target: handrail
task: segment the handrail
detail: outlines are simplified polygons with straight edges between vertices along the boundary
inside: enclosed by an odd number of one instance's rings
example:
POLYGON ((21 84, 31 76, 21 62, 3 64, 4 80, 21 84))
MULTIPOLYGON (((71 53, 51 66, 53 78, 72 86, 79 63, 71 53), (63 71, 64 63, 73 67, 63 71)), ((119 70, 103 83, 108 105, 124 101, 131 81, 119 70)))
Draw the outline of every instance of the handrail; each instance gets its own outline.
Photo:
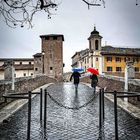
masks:
MULTIPOLYGON (((133 95, 140 96, 140 93, 138 92, 131 92, 121 91, 106 91, 103 93, 110 94, 114 94, 114 92, 116 92, 118 94, 125 94, 130 95, 128 94, 132 95, 131 94, 133 95)), ((117 95, 117 96, 118 96, 119 95, 117 95)))

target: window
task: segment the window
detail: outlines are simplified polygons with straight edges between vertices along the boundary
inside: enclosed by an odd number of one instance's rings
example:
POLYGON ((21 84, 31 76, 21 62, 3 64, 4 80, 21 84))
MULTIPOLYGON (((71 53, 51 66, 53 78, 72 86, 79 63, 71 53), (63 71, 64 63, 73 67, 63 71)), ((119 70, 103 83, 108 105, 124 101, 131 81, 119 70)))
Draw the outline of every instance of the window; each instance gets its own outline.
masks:
POLYGON ((122 72, 121 67, 116 67, 116 72, 121 72, 121 70, 122 72))
POLYGON ((98 40, 95 40, 95 50, 98 50, 98 40))
POLYGON ((26 73, 24 73, 23 76, 26 76, 26 73))
POLYGON ((107 61, 112 61, 112 57, 107 57, 107 59, 106 57, 107 61))
POLYGON ((31 73, 31 76, 33 76, 33 73, 31 73))
POLYGON ((135 67, 135 72, 139 72, 139 67, 135 67))
POLYGON ((50 70, 53 70, 53 67, 50 67, 50 70))
POLYGON ((121 62, 121 58, 120 57, 116 57, 116 62, 121 62))
POLYGON ((29 62, 29 65, 31 65, 31 62, 29 62))
POLYGON ((124 59, 125 63, 126 61, 130 61, 131 60, 130 57, 125 57, 124 59))
POLYGON ((53 57, 52 53, 49 54, 51 60, 53 57))
POLYGON ((38 71, 38 68, 35 68, 35 71, 38 71))
POLYGON ((20 65, 22 65, 22 62, 20 62, 20 65))
POLYGON ((96 57, 96 61, 98 61, 98 57, 96 57))
POLYGON ((107 67, 107 71, 110 72, 112 71, 112 67, 107 67))
POLYGON ((49 56, 51 60, 53 57, 53 46, 51 44, 49 47, 49 56))

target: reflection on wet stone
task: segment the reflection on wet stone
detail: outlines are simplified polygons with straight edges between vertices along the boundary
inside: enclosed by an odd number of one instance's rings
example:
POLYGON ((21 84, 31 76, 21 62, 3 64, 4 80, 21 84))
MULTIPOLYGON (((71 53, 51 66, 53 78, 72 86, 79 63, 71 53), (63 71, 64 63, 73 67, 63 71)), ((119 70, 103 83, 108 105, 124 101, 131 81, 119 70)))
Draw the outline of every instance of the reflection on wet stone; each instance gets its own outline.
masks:
MULTIPOLYGON (((69 83, 62 83, 50 86, 47 90, 52 98, 48 97, 47 104, 47 128, 44 134, 44 129, 41 127, 39 117, 39 96, 35 97, 32 102, 32 111, 31 134, 31 140, 77 140, 114 140, 114 114, 113 104, 105 98, 105 121, 103 131, 99 131, 99 109, 98 96, 94 96, 93 90, 87 86, 82 84, 79 85, 77 92, 76 92, 73 84, 69 83), (89 104, 88 102, 93 98, 93 99, 89 104)), ((0 125, 0 138, 3 140, 26 140, 27 116, 27 104, 21 110, 16 113, 10 118, 8 120, 8 124, 4 123, 0 125)), ((140 120, 136 120, 128 114, 122 110, 118 108, 119 140, 138 140, 140 137, 140 120)))

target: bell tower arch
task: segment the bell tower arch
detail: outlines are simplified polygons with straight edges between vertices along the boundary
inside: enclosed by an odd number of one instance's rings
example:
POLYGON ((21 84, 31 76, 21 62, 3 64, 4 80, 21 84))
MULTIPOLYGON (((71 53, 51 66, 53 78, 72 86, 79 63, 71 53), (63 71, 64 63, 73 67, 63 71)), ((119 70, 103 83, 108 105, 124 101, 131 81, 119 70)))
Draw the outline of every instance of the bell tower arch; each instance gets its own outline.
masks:
POLYGON ((91 33, 90 37, 88 38, 89 42, 89 50, 93 52, 96 51, 100 51, 101 50, 101 46, 102 36, 100 36, 98 31, 97 31, 95 26, 94 25, 94 29, 91 33))

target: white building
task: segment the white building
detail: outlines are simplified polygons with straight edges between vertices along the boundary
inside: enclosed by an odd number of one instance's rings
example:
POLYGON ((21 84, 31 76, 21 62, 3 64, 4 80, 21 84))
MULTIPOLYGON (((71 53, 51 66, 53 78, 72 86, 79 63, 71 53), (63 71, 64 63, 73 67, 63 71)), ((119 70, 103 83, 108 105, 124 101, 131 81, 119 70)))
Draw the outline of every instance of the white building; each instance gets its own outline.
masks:
POLYGON ((34 59, 32 58, 0 58, 0 80, 5 79, 4 77, 5 65, 4 66, 5 62, 6 62, 10 60, 11 61, 13 61, 14 69, 15 67, 15 72, 14 76, 17 78, 21 77, 32 76, 34 75, 34 59))

